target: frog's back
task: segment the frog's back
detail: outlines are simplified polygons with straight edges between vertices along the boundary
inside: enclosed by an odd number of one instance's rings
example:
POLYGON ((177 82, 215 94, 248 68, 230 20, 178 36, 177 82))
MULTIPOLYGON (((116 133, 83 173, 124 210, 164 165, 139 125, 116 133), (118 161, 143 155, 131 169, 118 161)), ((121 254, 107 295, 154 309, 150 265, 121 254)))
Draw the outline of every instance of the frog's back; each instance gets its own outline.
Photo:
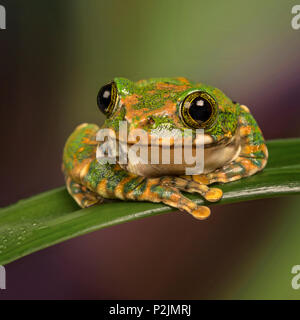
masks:
POLYGON ((65 145, 63 155, 63 169, 65 174, 71 175, 75 168, 85 163, 95 159, 96 155, 96 149, 97 147, 96 134, 100 128, 97 125, 84 123, 84 124, 79 125, 69 137, 65 145))

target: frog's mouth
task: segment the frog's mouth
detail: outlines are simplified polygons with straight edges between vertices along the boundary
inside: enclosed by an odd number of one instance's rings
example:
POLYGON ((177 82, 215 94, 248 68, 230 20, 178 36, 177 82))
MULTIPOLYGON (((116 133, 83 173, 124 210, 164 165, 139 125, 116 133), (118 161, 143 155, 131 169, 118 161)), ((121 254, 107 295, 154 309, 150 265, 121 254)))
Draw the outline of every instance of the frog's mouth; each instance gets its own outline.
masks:
POLYGON ((126 140, 124 137, 115 136, 110 138, 117 140, 117 142, 131 146, 137 143, 142 146, 157 146, 161 147, 166 146, 174 147, 185 144, 188 146, 199 146, 203 145, 204 148, 208 148, 213 147, 217 145, 222 145, 227 144, 234 138, 232 137, 230 138, 226 137, 216 142, 210 135, 206 134, 200 135, 195 138, 193 137, 187 137, 183 139, 183 137, 173 137, 175 136, 163 137, 155 136, 147 134, 148 135, 143 135, 138 137, 134 136, 135 137, 128 136, 126 140))

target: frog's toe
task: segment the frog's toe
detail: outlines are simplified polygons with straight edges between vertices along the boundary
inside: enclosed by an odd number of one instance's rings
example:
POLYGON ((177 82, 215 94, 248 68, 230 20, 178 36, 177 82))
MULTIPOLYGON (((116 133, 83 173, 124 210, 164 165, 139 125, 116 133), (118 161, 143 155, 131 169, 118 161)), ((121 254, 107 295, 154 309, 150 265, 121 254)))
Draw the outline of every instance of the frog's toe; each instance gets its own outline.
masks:
POLYGON ((166 177, 162 178, 161 183, 165 185, 171 186, 180 190, 190 193, 200 193, 204 197, 205 193, 209 191, 209 187, 203 184, 198 183, 191 180, 186 179, 178 177, 166 177))
POLYGON ((210 188, 206 185, 195 181, 194 180, 176 177, 164 177, 162 181, 163 184, 171 186, 183 191, 190 193, 197 193, 199 194, 208 201, 210 202, 214 202, 219 201, 222 197, 223 193, 221 189, 217 188, 210 188))
POLYGON ((83 208, 87 208, 103 202, 103 199, 95 197, 94 195, 90 197, 90 195, 86 196, 84 196, 84 197, 80 199, 79 205, 83 208))
POLYGON ((222 198, 223 194, 222 190, 218 188, 210 188, 205 185, 204 185, 197 183, 190 181, 185 189, 186 192, 193 193, 197 193, 201 195, 206 200, 210 202, 216 202, 220 200, 222 198))
POLYGON ((190 214, 195 218, 201 220, 203 220, 209 217, 211 212, 209 208, 205 206, 200 206, 198 205, 193 201, 183 196, 178 190, 174 188, 170 188, 169 192, 173 193, 167 199, 163 199, 164 203, 170 206, 175 207, 190 214))
POLYGON ((181 176, 183 179, 196 182, 197 183, 203 184, 205 185, 209 185, 211 182, 208 178, 206 174, 202 174, 198 175, 187 175, 181 176))
POLYGON ((216 202, 220 200, 222 198, 223 194, 222 190, 218 188, 211 188, 205 193, 204 197, 207 201, 212 202, 216 202))
POLYGON ((211 212, 209 208, 205 206, 196 206, 198 207, 190 212, 189 213, 195 218, 201 220, 207 219, 210 215, 211 212))

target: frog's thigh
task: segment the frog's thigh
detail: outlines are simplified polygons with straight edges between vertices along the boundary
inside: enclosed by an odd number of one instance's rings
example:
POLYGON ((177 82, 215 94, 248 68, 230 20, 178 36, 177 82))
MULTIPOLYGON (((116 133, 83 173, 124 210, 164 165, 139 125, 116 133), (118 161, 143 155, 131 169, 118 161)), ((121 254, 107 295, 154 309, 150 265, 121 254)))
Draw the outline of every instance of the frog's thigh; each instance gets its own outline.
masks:
POLYGON ((206 177, 210 183, 218 182, 223 183, 239 180, 239 179, 253 175, 260 171, 266 166, 268 157, 268 151, 266 146, 264 143, 256 144, 251 140, 248 139, 248 143, 245 143, 242 147, 240 154, 234 161, 215 171, 206 175, 206 177))
POLYGON ((261 170, 260 164, 264 161, 261 159, 254 159, 242 157, 238 157, 236 160, 220 169, 207 175, 207 176, 211 183, 217 182, 221 183, 225 183, 235 181, 245 177, 250 176, 261 170))
POLYGON ((66 183, 67 189, 69 193, 74 199, 78 204, 80 207, 84 208, 89 207, 98 203, 102 202, 104 200, 98 194, 91 191, 84 186, 75 182, 69 177, 66 178, 66 183))
POLYGON ((267 157, 256 157, 244 155, 240 155, 236 160, 213 172, 206 174, 190 176, 186 176, 186 178, 197 182, 202 183, 209 185, 213 183, 225 183, 235 181, 245 177, 251 176, 260 171, 264 168, 267 162, 267 157))
POLYGON ((165 177, 161 178, 161 183, 167 185, 171 186, 183 191, 190 193, 198 193, 208 201, 213 202, 215 202, 221 199, 223 194, 221 189, 217 188, 210 188, 205 184, 199 181, 191 179, 192 176, 183 176, 181 177, 165 177))

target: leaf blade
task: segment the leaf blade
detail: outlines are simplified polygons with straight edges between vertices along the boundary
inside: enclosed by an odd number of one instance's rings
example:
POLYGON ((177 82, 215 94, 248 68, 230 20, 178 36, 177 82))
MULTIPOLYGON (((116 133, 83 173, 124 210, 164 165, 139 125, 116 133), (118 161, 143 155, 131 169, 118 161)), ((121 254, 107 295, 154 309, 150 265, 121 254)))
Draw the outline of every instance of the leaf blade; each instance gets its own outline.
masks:
MULTIPOLYGON (((174 211, 175 210, 161 204, 137 202, 123 202, 118 201, 104 204, 85 209, 79 209, 64 187, 61 187, 19 202, 6 208, 0 209, 0 265, 6 264, 34 252, 69 239, 103 228, 141 218, 174 211)), ((223 204, 270 197, 280 196, 288 194, 300 194, 300 139, 286 139, 284 140, 276 140, 268 142, 270 157, 268 164, 264 171, 254 176, 221 186, 224 196, 218 204, 223 204)), ((188 196, 200 203, 205 202, 194 194, 188 196)))

